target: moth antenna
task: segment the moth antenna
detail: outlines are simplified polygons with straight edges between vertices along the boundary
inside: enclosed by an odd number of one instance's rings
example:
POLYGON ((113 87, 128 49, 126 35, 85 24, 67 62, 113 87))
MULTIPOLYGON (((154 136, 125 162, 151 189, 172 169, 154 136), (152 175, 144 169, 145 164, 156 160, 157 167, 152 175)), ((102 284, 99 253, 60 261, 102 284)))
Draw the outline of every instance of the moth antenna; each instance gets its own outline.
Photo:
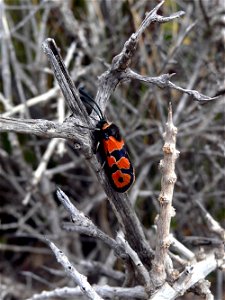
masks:
POLYGON ((102 119, 102 115, 99 114, 98 110, 96 110, 96 109, 89 101, 82 97, 82 99, 81 100, 89 105, 96 113, 100 120, 102 119))
POLYGON ((83 95, 82 100, 83 100, 91 106, 99 117, 101 119, 99 120, 104 119, 104 117, 101 110, 99 106, 94 100, 91 96, 90 96, 81 88, 80 87, 79 92, 81 95, 82 97, 83 95), (96 108, 98 109, 98 113, 94 106, 95 104, 96 108), (89 103, 92 102, 94 105, 93 105, 89 103), (88 101, 87 99, 88 97, 88 101), (90 102, 88 102, 89 100, 90 102))

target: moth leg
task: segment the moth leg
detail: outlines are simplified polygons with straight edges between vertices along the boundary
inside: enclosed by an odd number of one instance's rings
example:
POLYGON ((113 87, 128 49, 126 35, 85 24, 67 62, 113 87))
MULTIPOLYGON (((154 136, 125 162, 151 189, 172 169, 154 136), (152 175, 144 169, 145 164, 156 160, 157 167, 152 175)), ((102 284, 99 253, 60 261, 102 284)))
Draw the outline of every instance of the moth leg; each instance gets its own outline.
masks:
POLYGON ((104 169, 106 162, 105 160, 101 165, 101 166, 97 171, 98 173, 102 171, 104 169))
POLYGON ((98 154, 97 153, 99 149, 100 144, 99 140, 100 140, 99 132, 97 130, 93 132, 93 137, 92 150, 94 154, 98 154))
POLYGON ((93 144, 93 149, 92 149, 94 154, 97 154, 98 150, 99 152, 99 148, 100 144, 99 141, 94 141, 93 144))

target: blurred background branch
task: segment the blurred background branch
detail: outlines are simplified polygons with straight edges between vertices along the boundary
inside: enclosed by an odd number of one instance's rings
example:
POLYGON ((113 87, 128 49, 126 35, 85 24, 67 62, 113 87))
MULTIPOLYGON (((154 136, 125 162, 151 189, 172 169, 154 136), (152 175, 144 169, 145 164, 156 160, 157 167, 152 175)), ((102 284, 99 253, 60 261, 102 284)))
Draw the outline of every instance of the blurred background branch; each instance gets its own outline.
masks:
MULTIPOLYGON (((222 265, 224 230, 224 121, 225 69, 224 64, 225 42, 224 18, 225 14, 223 0, 197 1, 166 0, 162 6, 157 0, 151 1, 144 0, 98 1, 81 0, 55 1, 1 0, 0 5, 1 72, 0 89, 0 111, 1 115, 0 134, 0 261, 1 295, 4 299, 14 298, 23 299, 36 295, 40 299, 42 290, 51 289, 49 296, 65 295, 65 286, 71 286, 71 280, 65 276, 40 236, 44 234, 61 248, 79 272, 87 277, 89 282, 96 287, 96 291, 103 298, 113 296, 144 299, 146 295, 132 261, 121 262, 111 249, 100 241, 82 233, 63 230, 62 225, 69 221, 68 214, 55 194, 56 186, 60 187, 80 211, 85 212, 97 227, 115 242, 119 224, 92 169, 84 157, 80 155, 80 145, 62 141, 53 142, 45 138, 59 137, 72 140, 82 133, 67 122, 70 114, 41 47, 43 41, 48 37, 55 39, 74 82, 77 87, 83 86, 98 102, 106 113, 108 119, 120 127, 136 170, 136 182, 129 193, 132 204, 144 229, 149 244, 155 250, 156 238, 154 221, 159 209, 159 201, 161 176, 157 166, 162 156, 163 133, 167 117, 168 102, 172 102, 174 114, 173 121, 178 128, 177 147, 181 153, 176 165, 177 180, 173 197, 173 204, 177 216, 171 220, 171 243, 165 268, 171 271, 171 260, 173 264, 173 272, 166 275, 172 280, 178 280, 172 285, 165 283, 159 291, 173 291, 177 297, 186 290, 181 299, 200 299, 214 295, 217 300, 225 296, 222 288, 223 272, 216 267, 218 262, 222 265), (137 31, 148 12, 158 6, 158 16, 176 16, 178 11, 185 11, 185 16, 161 24, 151 23, 136 42, 132 60, 122 60, 122 66, 129 67, 126 74, 121 74, 119 86, 117 81, 112 89, 106 91, 102 75, 106 75, 113 58, 121 52, 126 41, 137 31), (197 282, 187 293, 187 278, 193 279, 195 270, 200 276, 189 282, 197 282), (206 281, 199 281, 202 273, 210 275, 211 288, 206 281), (162 89, 151 83, 154 79, 164 80, 162 89), (219 96, 216 101, 193 101, 193 97, 207 100, 219 96), (131 286, 122 288, 123 282, 131 286), (193 268, 187 269, 187 263, 193 268)), ((81 291, 74 288, 68 295, 82 299, 81 291)))

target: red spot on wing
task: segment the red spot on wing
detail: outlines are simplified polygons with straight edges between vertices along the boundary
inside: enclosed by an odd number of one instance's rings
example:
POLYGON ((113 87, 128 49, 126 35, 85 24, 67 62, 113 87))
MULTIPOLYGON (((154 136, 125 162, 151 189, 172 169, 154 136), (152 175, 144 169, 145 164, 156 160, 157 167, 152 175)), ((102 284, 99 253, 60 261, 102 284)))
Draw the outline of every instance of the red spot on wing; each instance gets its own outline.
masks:
POLYGON ((112 136, 110 136, 108 140, 103 140, 103 144, 105 152, 111 153, 115 150, 120 150, 122 149, 124 145, 124 141, 123 140, 119 141, 118 141, 112 136))
POLYGON ((125 157, 121 157, 117 162, 114 156, 109 156, 108 158, 107 156, 107 161, 108 165, 110 168, 114 165, 118 165, 116 166, 120 169, 129 169, 130 167, 130 161, 125 157))
POLYGON ((130 167, 130 162, 126 157, 122 157, 119 161, 116 162, 118 163, 116 163, 119 169, 129 169, 130 167))
POLYGON ((110 124, 106 121, 101 128, 102 131, 101 136, 102 136, 100 141, 102 158, 106 160, 105 170, 108 177, 112 186, 116 191, 121 193, 127 191, 134 181, 135 176, 134 174, 134 170, 127 154, 123 139, 121 137, 118 127, 114 124, 110 124))
POLYGON ((108 157, 107 158, 108 166, 111 167, 115 164, 116 164, 116 158, 115 160, 114 156, 110 156, 108 157))
POLYGON ((121 188, 123 188, 130 185, 131 181, 131 176, 128 174, 123 173, 121 170, 118 170, 110 176, 112 176, 112 179, 116 187, 120 189, 121 188))

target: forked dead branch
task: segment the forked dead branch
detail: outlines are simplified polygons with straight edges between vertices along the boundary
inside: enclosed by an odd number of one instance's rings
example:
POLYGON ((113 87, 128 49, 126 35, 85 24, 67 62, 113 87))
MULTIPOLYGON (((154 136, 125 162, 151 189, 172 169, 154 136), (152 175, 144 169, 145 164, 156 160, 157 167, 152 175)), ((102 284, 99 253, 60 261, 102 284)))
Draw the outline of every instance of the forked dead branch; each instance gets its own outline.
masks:
MULTIPOLYGON (((172 205, 174 186, 176 181, 175 164, 179 152, 176 148, 176 138, 177 130, 173 123, 172 112, 172 105, 169 106, 167 122, 164 137, 165 142, 163 149, 164 157, 159 166, 162 173, 161 190, 159 197, 159 213, 156 223, 157 227, 154 250, 148 239, 140 222, 130 202, 127 194, 120 194, 114 191, 105 175, 104 169, 94 153, 93 145, 96 139, 89 128, 96 127, 96 111, 93 110, 89 116, 81 99, 77 88, 70 77, 56 44, 53 39, 46 39, 43 44, 43 48, 68 106, 72 110, 72 115, 68 117, 61 123, 39 119, 23 119, 7 117, 21 110, 23 106, 14 107, 0 117, 0 132, 7 132, 33 134, 45 138, 62 138, 71 142, 83 157, 96 175, 104 190, 113 211, 116 216, 122 232, 114 239, 108 236, 72 204, 64 192, 58 189, 57 194, 59 200, 72 218, 73 223, 64 223, 62 228, 99 239, 117 255, 123 263, 126 274, 121 276, 125 283, 125 287, 114 287, 97 285, 92 287, 85 276, 80 273, 61 250, 51 241, 47 239, 47 243, 68 275, 81 288, 64 288, 33 295, 29 300, 45 299, 58 296, 69 296, 78 297, 82 294, 91 299, 100 299, 118 297, 144 299, 174 299, 195 285, 209 300, 211 296, 209 289, 202 289, 207 286, 205 277, 216 268, 224 266, 224 254, 222 246, 217 250, 216 245, 201 260, 190 250, 184 245, 177 241, 170 233, 171 218, 175 213, 172 205), (176 247, 177 256, 170 253, 169 249, 170 245, 176 247), (182 270, 177 270, 174 266, 174 260, 182 266, 182 270)), ((158 12, 165 1, 161 1, 153 10, 146 14, 145 18, 136 32, 132 34, 125 44, 121 52, 115 56, 109 68, 98 79, 98 87, 95 100, 104 114, 110 97, 120 83, 131 80, 141 81, 160 88, 172 88, 190 96, 194 101, 206 103, 217 99, 202 94, 195 90, 188 89, 178 86, 171 81, 173 74, 164 74, 154 77, 141 75, 130 69, 131 62, 138 49, 141 36, 149 25, 153 23, 159 24, 169 22, 184 15, 183 10, 168 17, 160 16, 158 12)), ((30 188, 23 202, 26 206, 30 201, 33 190, 37 188, 41 177, 44 173, 49 158, 57 146, 57 140, 53 140, 46 151, 30 182, 30 188)), ((224 231, 212 217, 206 216, 211 231, 219 235, 220 242, 224 243, 224 231)), ((51 97, 57 92, 52 88, 51 97)))

